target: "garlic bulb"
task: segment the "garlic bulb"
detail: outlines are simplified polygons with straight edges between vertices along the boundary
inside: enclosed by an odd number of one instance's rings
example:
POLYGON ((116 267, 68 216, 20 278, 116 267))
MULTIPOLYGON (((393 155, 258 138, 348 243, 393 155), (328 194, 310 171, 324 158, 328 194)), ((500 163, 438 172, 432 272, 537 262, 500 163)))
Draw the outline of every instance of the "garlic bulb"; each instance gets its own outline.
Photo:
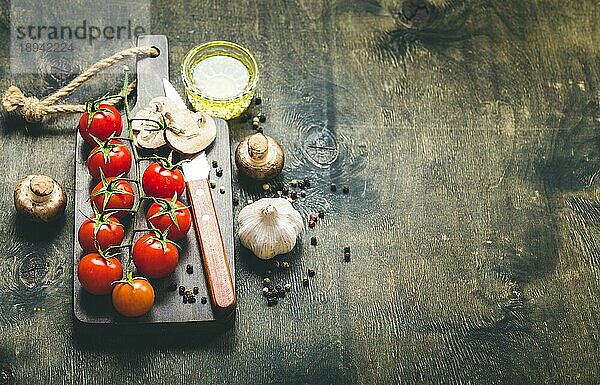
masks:
POLYGON ((238 234, 242 245, 249 249, 258 257, 262 259, 269 259, 277 255, 286 253, 290 251, 294 248, 297 237, 303 232, 303 220, 299 212, 294 209, 290 202, 283 198, 264 198, 244 207, 240 212, 238 216, 238 234))

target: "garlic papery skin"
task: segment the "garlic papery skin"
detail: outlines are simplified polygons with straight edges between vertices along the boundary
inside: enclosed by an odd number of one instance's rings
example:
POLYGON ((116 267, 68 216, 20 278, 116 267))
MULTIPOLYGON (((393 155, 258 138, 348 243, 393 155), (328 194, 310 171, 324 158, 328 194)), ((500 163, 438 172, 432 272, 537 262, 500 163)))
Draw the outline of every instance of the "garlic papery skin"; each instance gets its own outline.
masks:
POLYGON ((264 198, 244 207, 238 215, 238 233, 241 244, 252 251, 258 258, 266 260, 278 255, 287 253, 293 249, 297 239, 303 230, 303 219, 299 212, 293 208, 290 202, 283 198, 264 198))

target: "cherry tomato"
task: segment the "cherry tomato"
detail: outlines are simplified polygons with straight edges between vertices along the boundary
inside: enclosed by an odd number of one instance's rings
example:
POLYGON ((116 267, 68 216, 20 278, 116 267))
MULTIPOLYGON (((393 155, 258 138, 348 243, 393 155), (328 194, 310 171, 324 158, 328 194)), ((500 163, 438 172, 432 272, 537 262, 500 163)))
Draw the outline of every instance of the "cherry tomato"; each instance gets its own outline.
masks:
POLYGON ((78 279, 84 289, 88 292, 95 295, 105 295, 110 293, 112 289, 112 283, 121 279, 123 274, 122 266, 120 262, 117 258, 111 257, 106 258, 97 253, 89 253, 82 258, 79 262, 77 272, 78 279))
POLYGON ((165 232, 168 228, 167 238, 175 241, 185 237, 191 226, 191 214, 189 209, 182 203, 176 199, 170 200, 161 200, 151 205, 148 210, 146 217, 148 223, 152 225, 162 232, 165 232))
POLYGON ((95 147, 90 153, 87 159, 86 164, 91 175, 96 180, 101 180, 101 169, 104 177, 114 177, 128 173, 131 167, 132 159, 130 151, 122 142, 113 139, 109 141, 103 142, 95 147))
POLYGON ((146 314, 153 306, 155 297, 154 290, 151 284, 146 279, 139 277, 131 279, 131 283, 125 282, 120 282, 116 284, 112 292, 112 302, 117 312, 126 317, 137 317, 146 314))
POLYGON ((142 236, 135 243, 133 249, 133 261, 139 272, 150 278, 162 278, 174 271, 178 263, 179 257, 179 253, 175 244, 161 235, 163 234, 153 234, 149 233, 142 236))
POLYGON ((94 137, 101 141, 105 141, 112 135, 117 136, 121 134, 123 128, 121 115, 115 107, 107 104, 100 104, 98 105, 93 105, 90 111, 83 113, 79 121, 78 127, 80 135, 89 144, 93 146, 97 144, 93 137, 94 137), (90 113, 92 116, 91 123, 89 120, 90 113))
POLYGON ((126 211, 117 211, 120 209, 132 209, 134 205, 134 195, 132 186, 126 181, 112 177, 101 180, 92 190, 90 199, 92 206, 96 208, 99 212, 115 211, 112 215, 119 220, 123 218, 129 213, 126 211))
POLYGON ((124 230, 122 225, 114 216, 110 216, 103 214, 98 214, 86 219, 81 225, 78 231, 78 240, 84 252, 89 253, 97 251, 98 249, 105 250, 112 246, 120 245, 124 238, 124 230))
POLYGON ((185 187, 185 184, 182 172, 178 168, 169 169, 164 167, 159 162, 154 162, 149 165, 144 172, 142 178, 142 185, 146 195, 158 198, 172 198, 176 193, 178 197, 182 195, 185 187))

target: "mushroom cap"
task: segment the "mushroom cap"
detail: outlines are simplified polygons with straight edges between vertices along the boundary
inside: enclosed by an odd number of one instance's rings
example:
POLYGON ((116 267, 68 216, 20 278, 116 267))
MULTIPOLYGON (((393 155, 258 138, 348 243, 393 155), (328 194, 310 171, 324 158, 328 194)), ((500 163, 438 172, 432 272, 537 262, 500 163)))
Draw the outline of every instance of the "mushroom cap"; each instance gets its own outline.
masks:
POLYGON ((169 124, 170 129, 165 130, 165 138, 169 146, 174 150, 180 153, 189 155, 197 153, 203 150, 211 144, 216 139, 216 124, 214 119, 204 112, 193 112, 187 109, 173 112, 169 112, 165 115, 169 124))
POLYGON ((283 149, 279 143, 269 136, 262 133, 255 133, 244 138, 237 147, 235 154, 235 159, 237 167, 245 174, 251 178, 259 180, 269 179, 274 177, 282 171, 284 165, 285 157, 283 149))
MULTIPOLYGON (((132 126, 133 130, 138 132, 135 136, 135 144, 139 147, 146 149, 156 149, 165 145, 166 143, 163 132, 159 130, 147 130, 144 128, 148 127, 155 128, 156 124, 148 121, 132 120, 132 126)), ((157 102, 154 106, 147 107, 142 109, 137 112, 134 118, 138 118, 151 119, 158 122, 161 117, 161 112, 157 110, 164 107, 157 102)), ((154 100, 159 98, 155 98, 154 100)))
POLYGON ((33 174, 27 176, 19 182, 14 192, 14 202, 17 212, 33 220, 41 222, 49 222, 59 217, 64 212, 66 205, 66 195, 61 185, 55 180, 47 176, 39 174, 33 174))

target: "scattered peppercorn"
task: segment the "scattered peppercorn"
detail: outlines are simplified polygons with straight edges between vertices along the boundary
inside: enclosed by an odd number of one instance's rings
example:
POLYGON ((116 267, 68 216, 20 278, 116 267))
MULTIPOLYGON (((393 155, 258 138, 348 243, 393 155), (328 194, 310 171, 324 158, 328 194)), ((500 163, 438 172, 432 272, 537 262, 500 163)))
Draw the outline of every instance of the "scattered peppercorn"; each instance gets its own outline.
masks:
POLYGON ((293 199, 296 199, 297 197, 297 192, 294 190, 293 189, 290 193, 290 197, 293 199))
POLYGON ((305 184, 304 186, 304 181, 302 180, 298 180, 298 187, 300 188, 304 188, 305 184))
POLYGON ((222 177, 223 175, 223 169, 219 167, 218 169, 217 167, 215 174, 216 172, 217 177, 222 177))
POLYGON ((186 271, 188 274, 192 274, 193 272, 193 265, 189 264, 188 263, 186 267, 186 271))
POLYGON ((290 283, 286 283, 284 286, 284 290, 288 292, 291 291, 292 285, 290 283))
POLYGON ((344 194, 348 194, 349 192, 349 186, 347 185, 343 185, 343 192, 344 194))
POLYGON ((263 287, 262 292, 264 296, 267 296, 269 292, 269 288, 267 287, 263 287))
POLYGON ((211 188, 214 189, 216 186, 216 181, 212 180, 211 179, 209 183, 211 188))
POLYGON ((254 100, 254 104, 256 105, 260 105, 262 103, 262 99, 259 97, 255 97, 254 100))
POLYGON ((188 303, 195 303, 196 301, 196 297, 194 296, 192 296, 188 298, 188 303))
POLYGON ((330 185, 330 189, 333 193, 334 192, 337 190, 337 187, 335 183, 331 183, 330 185))
POLYGON ((314 235, 313 237, 311 237, 310 241, 311 245, 316 246, 317 244, 317 239, 314 235))
POLYGON ((188 298, 187 296, 183 296, 183 299, 182 300, 184 304, 188 303, 188 298))
POLYGON ((266 277, 264 277, 262 281, 263 285, 263 286, 268 287, 271 283, 271 282, 270 278, 266 277))
POLYGON ((288 186, 283 186, 281 192, 282 190, 283 195, 286 196, 288 195, 289 191, 290 190, 286 187, 288 186))
POLYGON ((305 187, 310 187, 310 179, 308 178, 304 178, 304 183, 305 187))
POLYGON ((206 304, 207 302, 207 298, 203 296, 202 298, 201 296, 201 302, 202 304, 206 304))
POLYGON ((309 281, 307 276, 304 276, 302 282, 302 283, 304 287, 308 287, 309 285, 309 281))
POLYGON ((292 179, 290 184, 291 184, 292 187, 297 187, 298 185, 298 181, 296 179, 292 179))
POLYGON ((219 191, 221 194, 225 194, 226 190, 225 187, 221 186, 219 191))
POLYGON ((351 258, 351 256, 349 252, 345 252, 347 253, 344 253, 344 258, 345 262, 350 262, 351 258))
POLYGON ((322 219, 324 218, 325 214, 324 210, 323 209, 319 209, 318 212, 318 217, 322 219))
POLYGON ((185 292, 185 287, 183 286, 179 286, 178 291, 180 295, 183 295, 185 292))
POLYGON ((257 133, 263 133, 263 128, 261 127, 259 127, 256 129, 257 133))
POLYGON ((261 113, 261 114, 258 115, 259 119, 260 122, 262 123, 266 122, 266 117, 265 115, 261 113))
POLYGON ((345 246, 344 248, 344 252, 345 252, 349 253, 350 251, 350 247, 349 246, 345 246))
POLYGON ((306 192, 305 190, 301 190, 300 193, 301 197, 306 197, 306 192))
POLYGON ((269 306, 273 306, 277 304, 278 302, 277 298, 268 298, 267 301, 267 305, 269 306))
POLYGON ((308 271, 307 272, 309 277, 314 277, 316 275, 316 271, 312 269, 308 269, 308 271))
POLYGON ((317 222, 314 221, 310 221, 308 222, 308 226, 309 228, 313 228, 315 227, 315 223, 317 222))
POLYGON ((199 292, 199 288, 197 287, 193 287, 193 292, 194 294, 198 294, 199 292))
POLYGON ((213 168, 217 168, 218 167, 218 163, 217 160, 212 160, 212 166, 213 168))
POLYGON ((265 183, 262 185, 262 189, 265 191, 266 191, 270 190, 271 186, 269 185, 271 184, 265 183))
POLYGON ((168 286, 168 291, 173 291, 177 290, 177 284, 175 282, 171 282, 168 286))

